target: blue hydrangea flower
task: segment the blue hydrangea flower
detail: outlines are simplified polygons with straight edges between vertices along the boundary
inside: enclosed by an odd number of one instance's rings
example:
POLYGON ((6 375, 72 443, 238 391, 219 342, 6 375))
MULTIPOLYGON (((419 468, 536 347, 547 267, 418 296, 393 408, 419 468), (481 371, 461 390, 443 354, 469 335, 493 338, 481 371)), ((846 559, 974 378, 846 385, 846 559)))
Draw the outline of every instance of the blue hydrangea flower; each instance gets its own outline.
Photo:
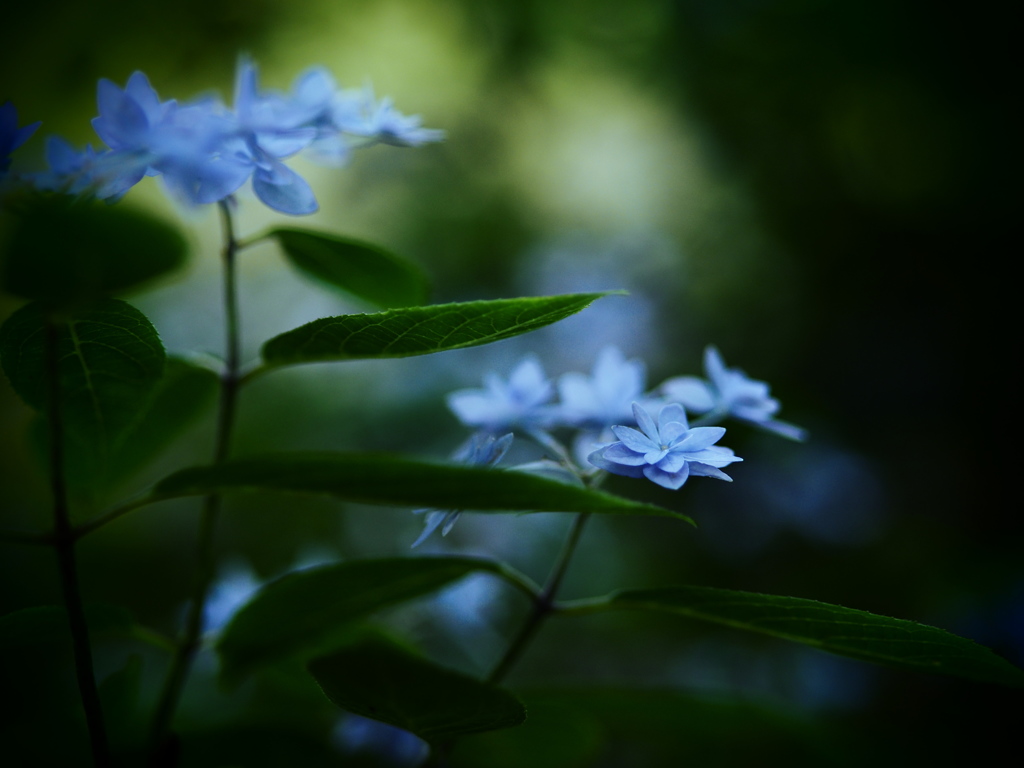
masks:
POLYGON ((732 481, 720 468, 740 460, 731 449, 713 445, 726 433, 723 427, 697 427, 690 430, 684 408, 678 404, 670 404, 661 409, 657 423, 639 403, 633 403, 633 411, 639 430, 624 426, 613 426, 612 431, 619 440, 594 451, 588 458, 591 464, 614 474, 632 477, 646 477, 657 484, 674 491, 682 486, 690 476, 705 476, 732 481))
POLYGON ((646 377, 645 364, 639 360, 627 360, 617 348, 609 346, 600 351, 591 376, 575 372, 563 374, 558 381, 561 420, 569 425, 598 429, 616 424, 633 423, 632 403, 645 401, 644 392, 646 377))
POLYGON ((751 379, 740 369, 727 367, 715 346, 707 346, 704 356, 704 367, 708 380, 687 376, 670 379, 661 385, 661 390, 670 401, 681 403, 687 409, 695 413, 708 414, 707 419, 716 419, 730 416, 794 440, 806 439, 806 430, 773 417, 781 407, 779 401, 769 396, 769 385, 765 382, 751 379))
POLYGON ((12 102, 8 101, 0 105, 0 174, 6 173, 10 166, 10 154, 28 140, 41 123, 37 122, 19 128, 17 111, 12 102))
POLYGON ((473 389, 459 390, 450 394, 447 399, 448 406, 464 425, 495 433, 516 429, 531 431, 546 428, 552 424, 557 414, 553 406, 549 404, 554 394, 554 387, 546 377, 538 360, 532 355, 523 359, 512 372, 507 382, 492 372, 484 376, 485 389, 473 389))
MULTIPOLYGON (((513 440, 513 434, 509 433, 497 438, 485 432, 477 432, 451 457, 458 462, 472 466, 492 467, 496 465, 505 455, 513 440)), ((425 528, 411 547, 416 547, 431 535, 440 526, 443 536, 447 535, 461 514, 461 510, 414 509, 414 514, 425 514, 425 528)))

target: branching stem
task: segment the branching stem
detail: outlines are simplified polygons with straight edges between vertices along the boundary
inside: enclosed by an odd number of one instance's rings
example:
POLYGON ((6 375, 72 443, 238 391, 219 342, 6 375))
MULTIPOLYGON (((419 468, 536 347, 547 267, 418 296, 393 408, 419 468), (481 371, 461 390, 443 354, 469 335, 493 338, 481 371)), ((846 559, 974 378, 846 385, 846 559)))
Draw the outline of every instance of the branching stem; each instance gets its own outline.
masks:
MULTIPOLYGON (((176 649, 154 716, 150 738, 150 766, 174 765, 174 745, 169 736, 171 724, 194 659, 201 645, 202 626, 207 596, 215 574, 215 553, 214 544, 216 524, 221 504, 221 494, 213 493, 204 497, 197 543, 197 571, 183 632, 176 649)), ((236 272, 237 242, 229 200, 219 203, 224 231, 223 268, 223 293, 226 322, 226 344, 225 365, 221 378, 220 396, 213 462, 215 466, 223 463, 228 457, 235 418, 240 377, 240 342, 236 272)))
POLYGON ((581 513, 575 517, 561 552, 541 593, 535 599, 527 618, 502 658, 488 677, 488 682, 496 684, 502 680, 516 663, 545 619, 556 610, 555 600, 590 513, 581 513))

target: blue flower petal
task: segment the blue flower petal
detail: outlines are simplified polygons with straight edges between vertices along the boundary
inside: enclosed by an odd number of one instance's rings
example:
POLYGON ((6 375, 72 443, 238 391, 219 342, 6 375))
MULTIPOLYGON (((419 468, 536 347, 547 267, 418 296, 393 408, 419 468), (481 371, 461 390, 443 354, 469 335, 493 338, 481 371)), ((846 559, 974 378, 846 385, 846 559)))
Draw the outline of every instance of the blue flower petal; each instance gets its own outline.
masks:
POLYGON ((671 490, 676 490, 682 486, 686 481, 689 475, 689 465, 684 463, 683 467, 677 472, 671 473, 665 471, 656 466, 649 466, 643 469, 643 474, 650 480, 661 486, 671 490))
POLYGON ((272 171, 258 171, 253 177, 253 189, 258 198, 271 208, 290 215, 307 215, 318 211, 318 204, 310 186, 303 178, 280 163, 276 163, 272 171))

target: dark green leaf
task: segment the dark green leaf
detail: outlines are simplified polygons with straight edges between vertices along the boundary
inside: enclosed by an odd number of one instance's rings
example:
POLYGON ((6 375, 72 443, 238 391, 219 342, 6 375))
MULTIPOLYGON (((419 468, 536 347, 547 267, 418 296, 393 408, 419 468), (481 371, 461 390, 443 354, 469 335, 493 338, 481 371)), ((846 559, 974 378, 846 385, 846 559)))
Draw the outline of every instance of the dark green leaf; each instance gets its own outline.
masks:
POLYGON ((380 308, 408 307, 422 304, 427 300, 428 284, 425 276, 417 266, 373 244, 332 234, 294 228, 275 228, 268 234, 277 239, 290 262, 305 274, 355 296, 380 308))
POLYGON ((439 666, 381 638, 367 638, 356 642, 330 655, 313 660, 308 667, 329 699, 343 709, 408 730, 428 742, 440 744, 465 735, 515 726, 525 721, 526 713, 521 703, 505 690, 439 666))
POLYGON ((900 668, 953 675, 981 681, 1024 687, 1024 672, 983 646, 935 627, 806 599, 699 587, 674 587, 658 589, 623 591, 612 596, 609 605, 615 608, 637 608, 672 613, 797 642, 841 655, 900 668))
MULTIPOLYGON (((215 401, 219 378, 212 371, 177 358, 167 358, 163 376, 150 397, 140 408, 138 417, 114 443, 109 458, 100 466, 93 444, 72 439, 67 441, 65 456, 65 474, 73 492, 87 494, 108 492, 113 490, 160 455, 162 451, 188 428, 215 401)), ((45 457, 49 426, 45 418, 39 418, 33 426, 33 438, 41 457, 45 457)))
POLYGON ((111 483, 125 479, 157 457, 163 449, 199 418, 215 401, 219 384, 218 376, 208 369, 174 357, 167 359, 163 376, 151 396, 139 412, 138 417, 116 443, 111 464, 111 483))
POLYGON ((486 765, 490 768, 564 768, 618 764, 612 755, 629 755, 625 764, 655 768, 691 765, 706 768, 732 768, 736 766, 861 766, 864 759, 851 759, 849 741, 827 721, 781 707, 778 702, 762 703, 711 695, 692 695, 677 691, 583 686, 558 690, 516 690, 530 714, 523 727, 470 737, 461 741, 452 756, 453 768, 486 765))
POLYGON ((594 765, 604 743, 602 730, 598 722, 586 712, 539 700, 535 697, 523 697, 529 716, 525 723, 518 728, 501 730, 471 736, 460 741, 451 758, 452 768, 472 768, 485 765, 489 768, 583 768, 594 765))
POLYGON ((179 471, 159 482, 153 492, 154 500, 232 490, 276 490, 325 494, 353 502, 411 507, 426 507, 477 511, 588 512, 614 514, 671 516, 689 521, 687 517, 663 508, 618 497, 604 492, 577 487, 518 471, 427 463, 392 455, 355 453, 297 452, 229 461, 219 466, 195 467, 179 471))
POLYGON ((319 319, 269 340, 262 348, 262 356, 267 365, 276 366, 355 359, 394 358, 426 354, 491 343, 531 331, 565 318, 583 309, 607 293, 592 293, 447 304, 391 310, 373 314, 359 314, 319 319))
MULTIPOLYGON (((67 645, 70 649, 70 628, 65 609, 61 606, 42 606, 20 610, 0 617, 0 650, 7 651, 20 648, 50 645, 58 646, 67 645)), ((129 637, 133 631, 133 624, 130 614, 123 608, 100 604, 86 606, 86 619, 91 637, 104 636, 129 637)))
POLYGON ((297 571, 267 584, 237 614, 225 629, 217 645, 225 679, 234 682, 255 668, 295 656, 307 657, 333 649, 339 638, 348 634, 352 622, 380 609, 433 592, 475 571, 498 572, 498 567, 490 561, 458 557, 396 558, 347 562, 297 571))
MULTIPOLYGON (((58 377, 60 388, 60 410, 68 452, 79 454, 71 463, 89 467, 89 471, 99 476, 105 476, 122 439, 138 425, 164 373, 165 353, 156 331, 146 317, 132 306, 120 300, 106 299, 61 321, 57 326, 58 377)), ((14 389, 30 405, 47 415, 50 405, 47 370, 47 321, 44 308, 37 301, 15 312, 0 329, 0 362, 14 389)))
POLYGON ((121 205, 114 206, 69 196, 34 197, 16 216, 0 260, 0 288, 23 297, 41 300, 51 306, 65 306, 90 301, 129 290, 182 266, 186 255, 186 243, 174 228, 146 214, 121 205))

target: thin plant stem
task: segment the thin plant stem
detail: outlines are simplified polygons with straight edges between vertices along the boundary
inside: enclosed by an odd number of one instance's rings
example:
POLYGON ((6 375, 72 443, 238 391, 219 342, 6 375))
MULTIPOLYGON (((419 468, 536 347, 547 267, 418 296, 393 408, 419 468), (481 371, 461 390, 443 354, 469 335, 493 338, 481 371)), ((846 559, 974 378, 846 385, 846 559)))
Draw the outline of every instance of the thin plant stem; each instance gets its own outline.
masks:
MULTIPOLYGON (((204 497, 197 543, 197 571, 183 631, 155 711, 150 737, 150 765, 155 766, 174 766, 175 743, 169 738, 170 727, 194 659, 201 645, 202 625, 206 602, 215 573, 215 530, 221 504, 221 494, 213 493, 204 497)), ((221 212, 225 243, 223 251, 223 294, 226 323, 226 349, 224 369, 221 376, 220 396, 213 462, 215 466, 223 463, 228 457, 235 418, 240 377, 240 340, 236 276, 236 257, 238 248, 229 201, 221 201, 219 207, 221 212)))
POLYGON ((498 684, 517 662, 546 618, 555 610, 555 600, 590 513, 580 513, 574 519, 561 552, 541 593, 535 599, 526 620, 504 654, 487 679, 492 684, 498 684))
POLYGON ((59 329, 54 319, 48 319, 46 326, 46 361, 49 390, 49 459, 54 508, 54 526, 52 541, 57 557, 61 588, 71 631, 77 683, 85 715, 90 741, 93 764, 98 768, 105 768, 110 765, 109 747, 95 678, 89 634, 78 580, 74 547, 75 541, 72 531, 64 472, 64 439, 61 406, 59 364, 59 329))

